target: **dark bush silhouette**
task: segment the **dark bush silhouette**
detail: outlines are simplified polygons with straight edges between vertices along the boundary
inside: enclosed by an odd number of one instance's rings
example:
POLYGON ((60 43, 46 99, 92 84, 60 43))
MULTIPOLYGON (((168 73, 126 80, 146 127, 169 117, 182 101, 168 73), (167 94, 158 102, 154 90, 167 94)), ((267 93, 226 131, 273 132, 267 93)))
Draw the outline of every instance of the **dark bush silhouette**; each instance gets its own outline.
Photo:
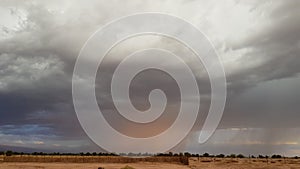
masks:
POLYGON ((224 158, 226 156, 223 154, 218 154, 220 155, 216 155, 216 157, 220 158, 224 158))
POLYGON ((272 155, 271 158, 282 158, 282 156, 280 155, 272 155))
POLYGON ((237 157, 240 158, 245 158, 245 156, 241 154, 238 154, 237 157))
POLYGON ((184 156, 189 157, 191 156, 191 154, 187 152, 186 153, 185 151, 184 156))
POLYGON ((8 150, 8 151, 5 152, 5 155, 8 156, 12 156, 13 155, 13 151, 8 150))
POLYGON ((229 157, 232 158, 236 158, 236 154, 230 154, 229 157))
POLYGON ((205 153, 204 152, 203 157, 209 157, 210 156, 209 153, 205 153))

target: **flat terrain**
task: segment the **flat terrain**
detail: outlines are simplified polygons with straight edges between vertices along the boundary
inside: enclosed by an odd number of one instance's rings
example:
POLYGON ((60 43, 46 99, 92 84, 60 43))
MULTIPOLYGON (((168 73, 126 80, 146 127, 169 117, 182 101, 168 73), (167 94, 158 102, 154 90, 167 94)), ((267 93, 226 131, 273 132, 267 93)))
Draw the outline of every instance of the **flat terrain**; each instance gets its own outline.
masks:
POLYGON ((250 159, 246 158, 242 159, 234 158, 189 158, 189 165, 185 165, 173 163, 151 162, 146 162, 124 163, 58 163, 52 162, 48 163, 28 162, 0 162, 0 169, 98 169, 98 167, 102 167, 105 169, 119 169, 127 165, 132 167, 135 169, 300 169, 300 159, 250 159))
POLYGON ((189 167, 193 169, 300 169, 300 160, 292 159, 267 159, 269 160, 263 159, 247 159, 249 158, 242 159, 232 158, 234 159, 228 158, 199 158, 201 159, 195 158, 190 158, 189 167))
POLYGON ((0 163, 0 169, 98 169, 98 167, 103 167, 106 169, 119 169, 126 166, 127 165, 136 169, 190 169, 188 166, 184 165, 177 164, 159 163, 148 163, 144 162, 140 163, 129 163, 124 164, 120 163, 114 164, 107 164, 87 163, 58 163, 13 163, 9 162, 11 163, 0 163))

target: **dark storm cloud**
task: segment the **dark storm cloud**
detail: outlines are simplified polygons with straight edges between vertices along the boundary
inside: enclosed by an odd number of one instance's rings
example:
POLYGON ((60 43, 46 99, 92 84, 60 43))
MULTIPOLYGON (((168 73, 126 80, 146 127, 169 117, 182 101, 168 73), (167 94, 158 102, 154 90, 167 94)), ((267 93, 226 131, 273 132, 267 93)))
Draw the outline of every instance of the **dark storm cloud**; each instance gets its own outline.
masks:
POLYGON ((275 5, 274 9, 268 11, 264 11, 265 16, 264 20, 265 22, 257 26, 251 35, 248 36, 237 44, 232 45, 232 50, 241 50, 245 49, 250 50, 246 54, 237 61, 241 64, 251 64, 254 62, 258 63, 248 69, 241 69, 241 71, 237 71, 234 75, 228 77, 228 81, 234 81, 232 89, 241 84, 252 86, 261 82, 297 76, 300 71, 300 57, 299 59, 300 51, 299 45, 300 41, 300 37, 299 33, 300 29, 300 15, 297 9, 300 7, 300 3, 297 1, 283 1, 275 5))
POLYGON ((300 118, 298 108, 299 91, 297 85, 299 80, 300 64, 300 50, 299 46, 300 38, 299 34, 300 30, 300 25, 299 12, 295 9, 300 7, 299 1, 285 1, 275 5, 274 9, 265 13, 265 23, 257 27, 253 34, 250 35, 238 44, 233 45, 233 50, 248 50, 242 57, 237 60, 237 64, 241 64, 241 69, 232 74, 227 76, 229 92, 237 93, 229 97, 225 113, 228 115, 224 123, 231 121, 232 124, 237 124, 247 126, 251 125, 255 126, 268 127, 274 126, 279 123, 281 127, 299 126, 297 122, 300 118), (244 69, 242 65, 246 65, 244 69), (262 116, 266 118, 258 118, 262 116), (248 117, 252 120, 247 120, 248 117), (248 67, 247 64, 252 65, 248 67))
MULTIPOLYGON (((14 36, 10 38, 2 40, 0 45, 1 61, 1 85, 0 89, 1 109, 1 117, 0 122, 2 125, 13 124, 17 130, 23 131, 22 125, 39 125, 41 128, 46 125, 53 130, 47 131, 43 131, 45 135, 53 134, 59 136, 63 136, 64 138, 73 137, 77 138, 84 135, 77 121, 73 108, 71 98, 71 78, 74 60, 72 58, 76 53, 75 43, 67 43, 72 35, 72 31, 65 32, 69 29, 65 27, 61 29, 59 23, 57 23, 57 16, 48 11, 46 6, 27 3, 19 8, 28 11, 26 23, 23 28, 15 32, 14 36)), ((77 38, 81 36, 73 36, 77 38)), ((36 132, 32 131, 33 135, 36 132)))
MULTIPOLYGON (((159 11, 177 14, 200 26, 216 46, 218 52, 223 60, 228 83, 228 100, 220 128, 242 127, 271 128, 281 120, 285 119, 280 127, 300 127, 296 122, 300 119, 298 108, 299 93, 296 86, 288 83, 297 84, 300 67, 300 16, 299 12, 300 2, 293 0, 286 1, 269 1, 263 4, 259 1, 248 3, 231 3, 227 6, 222 2, 182 1, 178 3, 167 1, 160 3, 146 2, 142 4, 136 1, 127 2, 113 1, 109 3, 102 1, 88 3, 83 1, 75 3, 67 1, 43 3, 36 1, 19 2, 3 1, 2 6, 11 10, 11 14, 18 17, 17 28, 12 29, 3 27, 4 33, 8 36, 0 40, 0 126, 1 130, 9 129, 3 135, 20 135, 27 132, 41 135, 54 134, 57 140, 80 140, 71 144, 82 144, 85 148, 89 146, 83 143, 86 137, 77 121, 72 102, 71 84, 73 68, 80 49, 91 34, 105 23, 115 18, 136 12, 149 11, 159 11), (235 40, 231 40, 234 26, 234 18, 223 18, 224 11, 235 17, 245 5, 248 10, 245 15, 253 15, 259 20, 257 25, 251 27, 252 23, 245 19, 251 30, 242 36, 236 35, 235 40), (272 88, 285 91, 286 87, 292 87, 283 94, 278 92, 276 97, 270 93, 276 92, 272 88), (216 24, 224 20, 233 23, 220 26, 216 24), (232 62, 226 62, 236 55, 239 56, 232 62), (276 80, 291 78, 278 84, 276 80), (222 36, 218 36, 217 32, 221 32, 222 36), (34 126, 36 130, 31 130, 34 126)), ((151 38, 136 38, 130 41, 108 55, 106 64, 102 64, 102 70, 96 84, 97 97, 102 100, 100 107, 108 113, 115 111, 109 92, 110 79, 115 66, 120 62, 119 54, 123 56, 137 49, 148 47, 160 47, 180 52, 196 74, 203 98, 201 114, 198 126, 202 124, 209 105, 209 80, 205 71, 188 51, 178 43, 166 38, 151 38)), ((149 107, 147 97, 150 90, 160 85, 165 88, 170 96, 170 112, 178 107, 178 88, 172 79, 165 79, 165 75, 149 72, 133 81, 132 90, 132 103, 143 110, 149 107), (146 82, 150 80, 154 83, 146 82)), ((274 135, 275 132, 269 132, 268 136, 274 135)), ((197 138, 189 144, 194 145, 197 138)), ((90 141, 85 141, 90 145, 90 141)))

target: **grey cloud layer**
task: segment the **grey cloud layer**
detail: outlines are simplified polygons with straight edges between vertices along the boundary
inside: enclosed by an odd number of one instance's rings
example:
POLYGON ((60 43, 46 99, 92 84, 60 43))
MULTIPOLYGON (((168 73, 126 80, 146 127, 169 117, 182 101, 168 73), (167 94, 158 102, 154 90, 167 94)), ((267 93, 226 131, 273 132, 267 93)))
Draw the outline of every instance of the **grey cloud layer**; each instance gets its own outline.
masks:
MULTIPOLYGON (((60 2, 56 1, 50 2, 28 1, 23 3, 8 1, 3 1, 1 5, 4 9, 8 9, 17 18, 26 19, 18 22, 17 29, 11 30, 2 26, 2 32, 11 34, 6 38, 2 38, 0 42, 0 125, 14 125, 22 131, 22 125, 34 125, 51 128, 44 133, 52 133, 60 138, 55 140, 71 139, 78 140, 86 140, 86 137, 79 125, 72 105, 71 82, 73 67, 80 49, 89 36, 102 25, 114 18, 137 12, 150 11, 166 12, 183 17, 199 27, 211 39, 224 63, 228 84, 228 101, 220 128, 245 127, 272 128, 275 124, 284 119, 281 127, 300 127, 296 122, 300 118, 297 101, 299 94, 296 86, 291 84, 298 84, 300 67, 300 27, 299 14, 300 2, 293 0, 286 1, 268 1, 263 4, 259 1, 243 2, 227 1, 229 2, 181 1, 176 3, 172 1, 165 1, 161 3, 149 1, 142 3, 135 1, 114 1, 110 2, 102 1, 89 2, 81 1, 74 2, 68 1, 60 2), (264 98, 262 93, 266 91, 273 92, 272 87, 285 91, 290 94, 276 100, 271 93, 264 98), (252 24, 251 20, 234 18, 239 12, 246 16, 256 17, 258 23, 252 24), (247 34, 233 33, 236 28, 234 23, 239 25, 242 21, 246 23, 240 27, 247 30, 247 34), (261 115, 272 118, 271 122, 261 118, 261 115), (233 24, 218 25, 225 20, 233 24), (281 105, 277 110, 273 109, 277 105, 281 105), (263 104, 268 100, 268 105, 263 104), (229 18, 223 18, 228 14, 229 18)), ((97 83, 97 98, 106 100, 99 105, 109 112, 115 111, 108 92, 110 79, 113 68, 120 60, 119 55, 132 50, 135 42, 141 43, 140 48, 148 45, 165 47, 174 50, 185 51, 177 43, 161 38, 147 39, 136 39, 121 47, 107 58, 107 64, 103 66, 102 76, 97 83)), ((137 93, 132 100, 141 110, 148 107, 145 97, 150 89, 156 87, 156 83, 145 83, 142 78, 137 78, 133 83, 133 91, 137 93)), ((164 76, 149 72, 143 76, 168 88, 171 98, 169 112, 177 108, 178 98, 177 87, 171 79, 163 80, 164 76)), ((197 74, 201 92, 207 94, 210 90, 207 76, 202 66, 197 66, 191 56, 183 52, 197 74)), ((201 116, 197 128, 201 125, 209 104, 209 97, 202 106, 201 116)), ((21 133, 2 133, 18 135, 21 133)), ((168 118, 166 125, 171 122, 168 118)), ((197 141, 192 141, 191 146, 197 141)))

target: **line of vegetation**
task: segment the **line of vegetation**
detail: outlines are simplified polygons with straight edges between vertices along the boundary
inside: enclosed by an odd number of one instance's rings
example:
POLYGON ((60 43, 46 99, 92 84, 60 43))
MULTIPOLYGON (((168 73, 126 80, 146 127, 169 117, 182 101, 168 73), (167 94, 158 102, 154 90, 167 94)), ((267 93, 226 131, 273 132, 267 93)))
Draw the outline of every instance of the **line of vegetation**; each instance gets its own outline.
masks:
MULTIPOLYGON (((22 152, 17 152, 9 150, 7 151, 0 151, 0 155, 10 156, 17 155, 36 155, 41 156, 45 155, 50 156, 130 156, 134 157, 139 156, 144 156, 144 157, 148 156, 169 157, 178 157, 176 156, 185 157, 205 157, 226 158, 271 158, 276 159, 285 158, 285 157, 281 155, 275 154, 271 156, 265 155, 261 155, 255 156, 253 155, 245 156, 242 154, 228 154, 230 155, 221 154, 215 155, 207 153, 201 154, 193 154, 188 152, 182 153, 171 153, 173 152, 163 153, 154 154, 146 153, 122 153, 118 154, 114 153, 96 152, 90 153, 91 152, 70 153, 50 152, 52 153, 40 152, 34 152, 30 153, 22 152)), ((298 159, 298 156, 294 156, 293 159, 298 159)))
POLYGON ((75 153, 67 153, 53 152, 49 153, 43 152, 34 152, 30 153, 26 152, 17 152, 9 150, 7 151, 0 151, 0 155, 10 156, 17 155, 36 155, 41 156, 45 155, 50 156, 119 156, 115 153, 111 153, 99 152, 100 153, 95 152, 91 153, 89 152, 83 153, 85 152, 75 153))

